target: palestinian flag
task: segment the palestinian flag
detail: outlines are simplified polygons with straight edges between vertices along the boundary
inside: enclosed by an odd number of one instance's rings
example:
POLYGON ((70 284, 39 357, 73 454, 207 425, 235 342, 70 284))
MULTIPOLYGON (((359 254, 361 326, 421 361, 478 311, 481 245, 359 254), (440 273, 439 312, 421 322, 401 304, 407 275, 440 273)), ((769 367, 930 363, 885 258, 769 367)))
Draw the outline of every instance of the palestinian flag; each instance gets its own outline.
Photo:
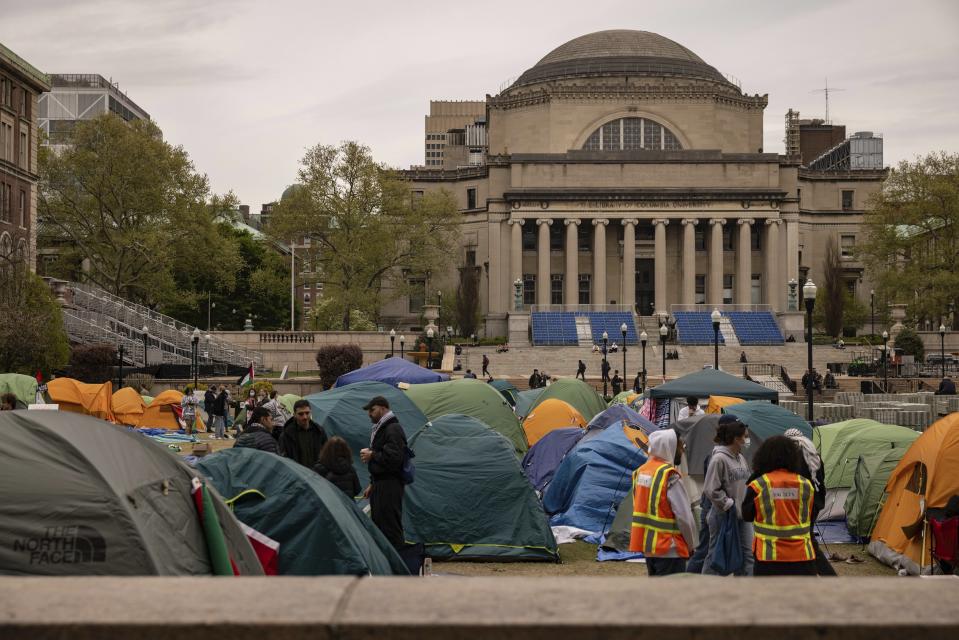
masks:
POLYGON ((210 559, 212 574, 222 576, 239 575, 239 571, 229 554, 225 537, 218 519, 212 497, 198 478, 193 477, 191 491, 204 534, 206 544, 210 559))
POLYGON ((241 388, 246 385, 253 383, 255 375, 253 362, 251 362, 249 366, 248 371, 242 376, 240 378, 237 383, 241 388))

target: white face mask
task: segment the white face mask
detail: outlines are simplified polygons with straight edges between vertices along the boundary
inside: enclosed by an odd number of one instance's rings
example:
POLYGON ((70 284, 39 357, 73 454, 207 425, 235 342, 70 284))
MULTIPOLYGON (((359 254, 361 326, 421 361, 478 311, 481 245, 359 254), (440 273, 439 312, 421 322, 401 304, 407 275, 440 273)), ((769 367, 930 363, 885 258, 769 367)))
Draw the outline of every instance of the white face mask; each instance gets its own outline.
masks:
POLYGON ((749 437, 746 437, 744 441, 743 446, 744 448, 748 448, 750 445, 751 441, 749 437))

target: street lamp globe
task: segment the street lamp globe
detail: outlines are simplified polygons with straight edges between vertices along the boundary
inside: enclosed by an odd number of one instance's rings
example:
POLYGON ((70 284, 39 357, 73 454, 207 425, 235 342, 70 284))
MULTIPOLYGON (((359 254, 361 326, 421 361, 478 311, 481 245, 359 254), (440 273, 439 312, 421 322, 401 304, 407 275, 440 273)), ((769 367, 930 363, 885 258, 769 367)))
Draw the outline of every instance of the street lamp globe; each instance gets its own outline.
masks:
POLYGON ((715 307, 710 316, 713 323, 717 323, 718 324, 721 320, 721 314, 715 307))
POLYGON ((145 334, 149 334, 148 327, 147 325, 144 325, 142 329, 142 333, 145 334))
POLYGON ((941 336, 945 336, 944 335, 946 332, 946 326, 945 328, 944 324, 940 324, 939 328, 939 332, 941 336))
POLYGON ((608 340, 608 334, 605 330, 602 335, 602 339, 605 341, 608 340))
POLYGON ((194 341, 198 341, 200 337, 201 333, 199 329, 195 328, 192 334, 192 336, 194 341))
POLYGON ((395 329, 391 329, 389 333, 389 334, 391 338, 395 338, 396 334, 395 329))
POLYGON ((660 327, 659 331, 660 335, 664 340, 667 335, 668 333, 668 329, 666 325, 667 324, 661 324, 660 327))
POLYGON ((427 334, 426 334, 429 339, 432 339, 434 336, 434 332, 432 328, 430 328, 427 330, 427 334))
POLYGON ((620 327, 620 330, 622 334, 626 334, 628 330, 628 328, 626 324, 624 323, 622 323, 620 327))
POLYGON ((807 280, 803 287, 803 293, 804 299, 808 301, 815 300, 817 291, 817 287, 811 279, 807 279, 807 280))
POLYGON ((644 329, 640 335, 640 340, 643 344, 647 343, 648 339, 648 335, 646 331, 644 329))
POLYGON ((210 334, 206 334, 204 337, 206 341, 207 341, 211 340, 211 336, 210 334))
POLYGON ((887 331, 883 331, 882 334, 883 341, 888 340, 889 335, 887 331))

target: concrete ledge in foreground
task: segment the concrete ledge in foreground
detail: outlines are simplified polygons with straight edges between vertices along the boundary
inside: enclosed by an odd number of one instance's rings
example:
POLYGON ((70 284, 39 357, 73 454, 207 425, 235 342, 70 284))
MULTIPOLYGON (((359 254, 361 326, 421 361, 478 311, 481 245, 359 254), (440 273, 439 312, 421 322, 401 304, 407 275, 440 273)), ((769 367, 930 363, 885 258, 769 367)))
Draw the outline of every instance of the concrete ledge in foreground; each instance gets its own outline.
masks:
POLYGON ((134 638, 145 640, 432 639, 436 638, 511 639, 602 638, 606 640, 653 638, 675 640, 718 638, 735 640, 808 638, 854 640, 893 637, 897 640, 959 637, 959 579, 878 578, 808 579, 735 579, 680 577, 654 580, 627 578, 354 578, 1 578, 0 583, 0 636, 3 640, 94 639, 134 638))

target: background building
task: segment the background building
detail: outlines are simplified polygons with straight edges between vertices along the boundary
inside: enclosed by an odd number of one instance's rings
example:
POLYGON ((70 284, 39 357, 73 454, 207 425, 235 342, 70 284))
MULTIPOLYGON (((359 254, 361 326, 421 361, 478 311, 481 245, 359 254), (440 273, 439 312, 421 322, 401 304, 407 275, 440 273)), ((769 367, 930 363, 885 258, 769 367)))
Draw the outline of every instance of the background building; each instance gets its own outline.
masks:
POLYGON ((477 120, 485 120, 486 112, 486 103, 482 101, 430 101, 430 113, 425 118, 425 167, 429 169, 443 167, 449 140, 448 132, 453 129, 464 130, 467 126, 474 125, 477 120))
POLYGON ((36 269, 37 157, 37 101, 39 94, 50 89, 49 78, 0 43, 0 260, 14 255, 18 259, 28 261, 32 270, 36 269))

